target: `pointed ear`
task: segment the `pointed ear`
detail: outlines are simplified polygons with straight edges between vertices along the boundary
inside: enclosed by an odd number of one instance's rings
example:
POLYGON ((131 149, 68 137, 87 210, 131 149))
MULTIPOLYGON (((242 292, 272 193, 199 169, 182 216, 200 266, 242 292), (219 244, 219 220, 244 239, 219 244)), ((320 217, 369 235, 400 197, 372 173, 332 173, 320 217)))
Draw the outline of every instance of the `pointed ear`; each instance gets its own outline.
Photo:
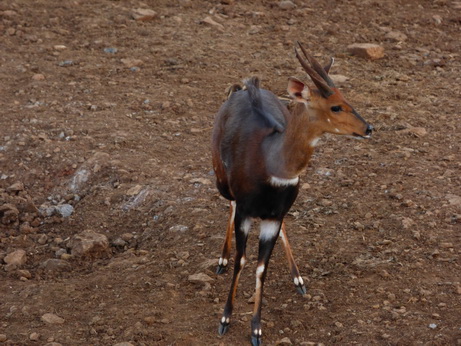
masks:
POLYGON ((293 77, 289 77, 288 85, 287 90, 289 94, 293 99, 294 100, 298 102, 305 103, 308 101, 308 93, 309 95, 308 87, 301 81, 293 77))

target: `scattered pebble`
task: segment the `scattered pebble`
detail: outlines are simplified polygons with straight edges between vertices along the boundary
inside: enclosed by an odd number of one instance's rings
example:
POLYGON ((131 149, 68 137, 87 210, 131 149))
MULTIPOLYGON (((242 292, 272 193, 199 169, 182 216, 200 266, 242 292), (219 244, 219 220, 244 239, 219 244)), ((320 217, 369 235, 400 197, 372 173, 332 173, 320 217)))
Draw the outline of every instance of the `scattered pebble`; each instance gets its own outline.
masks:
POLYGON ((213 280, 211 277, 204 273, 196 273, 198 274, 189 275, 188 280, 191 282, 197 283, 201 283, 213 281, 213 280))
POLYGON ((34 332, 29 335, 29 339, 32 341, 38 341, 40 338, 40 334, 36 332, 34 332))
POLYGON ((32 77, 33 80, 37 81, 41 81, 45 80, 45 76, 43 74, 37 73, 39 74, 34 74, 32 77))
POLYGON ((109 247, 109 242, 107 237, 103 234, 97 233, 91 230, 86 230, 72 237, 67 246, 71 249, 71 254, 75 256, 84 256, 89 255, 97 257, 104 255, 106 255, 109 247))
POLYGON ((27 259, 26 251, 22 249, 21 249, 14 251, 9 254, 4 258, 4 262, 7 264, 13 265, 20 266, 24 265, 26 263, 27 259))
POLYGON ((357 44, 352 44, 347 47, 348 51, 353 55, 372 60, 379 59, 384 57, 384 48, 381 46, 376 44, 364 43, 355 43, 357 44))
POLYGON ((58 214, 62 215, 61 216, 66 218, 71 216, 74 210, 74 208, 72 205, 68 204, 62 204, 55 207, 55 208, 58 214))
POLYGON ((431 325, 430 323, 428 327, 431 329, 436 329, 437 328, 437 324, 433 323, 431 323, 431 325))
POLYGON ((107 47, 108 48, 104 48, 103 51, 106 53, 110 54, 114 54, 118 52, 118 49, 117 48, 107 47))
POLYGON ((225 27, 221 24, 212 19, 211 17, 207 16, 200 22, 202 23, 210 25, 215 27, 219 29, 219 30, 223 30, 224 28, 225 27))
POLYGON ((62 324, 66 321, 64 319, 55 314, 51 313, 47 313, 43 315, 42 314, 41 319, 42 321, 49 324, 62 324))
POLYGON ((287 0, 279 2, 278 6, 283 10, 291 10, 295 8, 297 8, 296 7, 295 3, 289 0, 287 0))
POLYGON ((145 9, 140 8, 132 10, 132 18, 138 21, 149 21, 154 19, 157 17, 157 13, 153 10, 149 9, 145 9))

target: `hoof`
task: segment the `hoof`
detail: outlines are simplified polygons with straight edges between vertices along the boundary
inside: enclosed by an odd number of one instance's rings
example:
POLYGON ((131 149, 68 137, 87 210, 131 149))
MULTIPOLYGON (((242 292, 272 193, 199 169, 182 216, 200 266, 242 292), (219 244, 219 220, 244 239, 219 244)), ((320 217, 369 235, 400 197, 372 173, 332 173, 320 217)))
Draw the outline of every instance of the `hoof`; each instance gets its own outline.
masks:
POLYGON ((304 284, 304 281, 301 276, 294 278, 294 283, 298 292, 302 295, 304 296, 307 292, 306 288, 304 284))
POLYGON ((218 261, 218 266, 216 272, 216 274, 221 274, 225 272, 227 268, 228 262, 228 260, 224 258, 224 260, 221 256, 218 261))
POLYGON ((223 316, 220 322, 220 324, 218 330, 219 335, 224 335, 227 331, 229 328, 230 323, 230 319, 223 316))
POLYGON ((226 271, 227 267, 228 266, 218 265, 217 269, 216 270, 216 274, 222 274, 226 271))
POLYGON ((262 345, 262 343, 261 336, 257 335, 259 336, 252 335, 251 340, 251 342, 252 346, 258 346, 262 345))
POLYGON ((303 296, 307 293, 307 289, 306 289, 305 285, 300 285, 296 287, 297 291, 303 296))

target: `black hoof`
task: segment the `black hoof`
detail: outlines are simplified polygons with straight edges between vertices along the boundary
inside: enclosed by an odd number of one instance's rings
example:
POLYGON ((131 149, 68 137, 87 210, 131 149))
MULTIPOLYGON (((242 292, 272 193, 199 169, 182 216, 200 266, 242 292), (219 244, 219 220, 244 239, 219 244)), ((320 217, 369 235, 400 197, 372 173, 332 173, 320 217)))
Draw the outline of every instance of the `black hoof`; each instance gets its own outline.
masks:
POLYGON ((216 274, 219 274, 217 275, 224 273, 226 271, 227 267, 228 266, 218 265, 216 272, 216 274))
POLYGON ((296 288, 299 293, 303 296, 307 293, 307 289, 306 289, 305 285, 298 285, 296 288))
POLYGON ((262 345, 262 343, 261 336, 257 336, 253 335, 252 334, 251 341, 252 346, 258 346, 262 345))
POLYGON ((224 335, 227 331, 229 328, 229 323, 227 322, 220 322, 220 324, 218 330, 219 335, 224 335))

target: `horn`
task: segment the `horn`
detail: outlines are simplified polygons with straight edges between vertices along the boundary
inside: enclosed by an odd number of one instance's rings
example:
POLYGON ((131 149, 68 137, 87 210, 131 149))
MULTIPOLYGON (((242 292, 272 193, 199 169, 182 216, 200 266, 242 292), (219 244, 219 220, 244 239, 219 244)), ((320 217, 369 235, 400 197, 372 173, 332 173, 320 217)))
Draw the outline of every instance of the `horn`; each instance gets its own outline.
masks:
POLYGON ((334 58, 332 57, 331 56, 329 64, 327 65, 323 68, 328 75, 329 73, 331 68, 334 63, 334 58))
POLYGON ((296 48, 295 49, 295 54, 297 58, 306 72, 311 78, 314 83, 317 87, 322 95, 322 96, 326 98, 330 96, 335 93, 332 90, 321 76, 302 59, 298 52, 296 48))
MULTIPOLYGON (((314 70, 318 73, 327 84, 327 85, 331 87, 335 87, 334 83, 328 75, 328 72, 326 72, 324 68, 319 64, 317 60, 314 59, 311 55, 306 52, 304 48, 298 40, 297 42, 300 48, 304 55, 312 66, 314 70)), ((330 61, 330 66, 329 64, 328 71, 331 66, 332 65, 332 61, 330 61)))

